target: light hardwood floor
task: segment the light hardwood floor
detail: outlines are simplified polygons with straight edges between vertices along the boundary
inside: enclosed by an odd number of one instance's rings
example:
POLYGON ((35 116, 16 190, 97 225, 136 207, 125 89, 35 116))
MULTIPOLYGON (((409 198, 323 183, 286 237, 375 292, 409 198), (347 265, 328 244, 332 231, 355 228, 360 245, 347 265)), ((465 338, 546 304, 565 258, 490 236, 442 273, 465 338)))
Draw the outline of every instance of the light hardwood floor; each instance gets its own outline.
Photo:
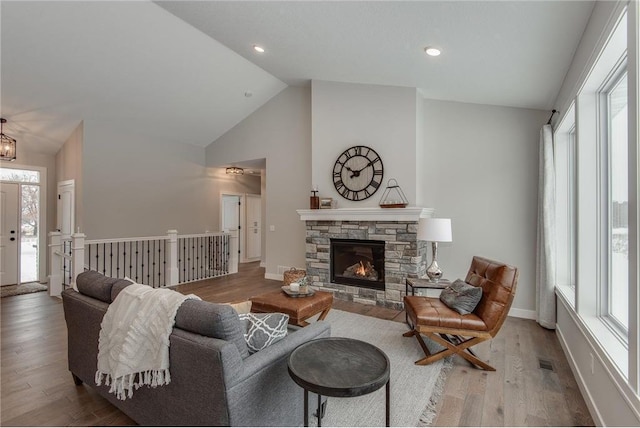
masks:
MULTIPOLYGON (((446 383, 443 396, 438 405, 435 426, 594 426, 591 418, 554 332, 543 329, 531 320, 509 318, 495 339, 474 348, 480 356, 498 369, 495 373, 473 369, 466 361, 456 356, 446 383), (554 371, 539 368, 539 359, 550 362, 554 371)), ((75 385, 67 368, 66 329, 61 301, 44 293, 1 298, 1 359, 0 422, 1 426, 111 426, 136 425, 133 421, 88 387, 75 385)), ((265 291, 280 288, 281 282, 264 279, 264 270, 255 263, 242 265, 238 275, 179 286, 178 290, 184 293, 193 293, 208 301, 227 302, 242 300, 265 291)), ((405 312, 335 300, 333 308, 404 323, 405 312)))

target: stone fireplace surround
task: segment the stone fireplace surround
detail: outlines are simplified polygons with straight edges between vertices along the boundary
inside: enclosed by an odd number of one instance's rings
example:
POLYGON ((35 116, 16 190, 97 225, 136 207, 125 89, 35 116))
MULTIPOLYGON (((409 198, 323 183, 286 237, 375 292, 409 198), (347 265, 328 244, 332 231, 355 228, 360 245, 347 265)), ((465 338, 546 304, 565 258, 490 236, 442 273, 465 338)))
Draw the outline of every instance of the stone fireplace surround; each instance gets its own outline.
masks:
POLYGON ((319 290, 333 292, 334 298, 372 305, 377 305, 395 309, 402 309, 406 278, 416 278, 424 275, 427 267, 427 243, 416 239, 419 217, 432 217, 434 210, 429 208, 413 207, 404 208, 348 208, 309 210, 305 209, 296 210, 302 220, 306 225, 306 272, 313 286, 319 290), (340 239, 377 240, 385 242, 385 290, 377 290, 349 285, 330 283, 330 238, 340 239))

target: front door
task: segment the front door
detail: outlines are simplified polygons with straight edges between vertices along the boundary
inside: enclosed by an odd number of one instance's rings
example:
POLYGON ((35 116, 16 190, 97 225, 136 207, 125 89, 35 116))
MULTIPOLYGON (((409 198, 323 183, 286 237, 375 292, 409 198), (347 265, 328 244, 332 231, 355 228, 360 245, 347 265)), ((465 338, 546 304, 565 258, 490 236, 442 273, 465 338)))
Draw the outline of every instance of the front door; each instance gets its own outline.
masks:
POLYGON ((19 185, 14 183, 1 183, 0 188, 0 286, 17 284, 18 276, 18 259, 19 231, 18 227, 19 221, 19 185))

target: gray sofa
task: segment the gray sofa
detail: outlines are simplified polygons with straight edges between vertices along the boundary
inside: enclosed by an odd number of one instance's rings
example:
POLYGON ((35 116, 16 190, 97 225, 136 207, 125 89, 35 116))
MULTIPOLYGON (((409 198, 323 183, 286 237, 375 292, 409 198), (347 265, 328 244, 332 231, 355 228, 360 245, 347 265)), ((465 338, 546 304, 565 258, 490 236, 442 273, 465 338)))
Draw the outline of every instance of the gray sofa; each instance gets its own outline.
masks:
POLYGON ((69 288, 61 292, 68 331, 68 356, 69 368, 77 385, 87 384, 141 425, 206 426, 300 426, 303 421, 303 390, 290 379, 287 368, 287 360, 291 351, 301 344, 313 339, 331 336, 328 322, 319 321, 304 328, 290 331, 287 337, 263 350, 249 356, 243 336, 242 326, 236 312, 230 306, 194 300, 186 300, 177 312, 175 325, 170 338, 170 361, 171 383, 157 388, 141 387, 134 392, 133 398, 122 401, 108 392, 108 387, 95 385, 94 377, 96 370, 100 325, 108 306, 122 289, 131 283, 126 280, 110 278, 92 270, 77 276, 78 292, 69 288))

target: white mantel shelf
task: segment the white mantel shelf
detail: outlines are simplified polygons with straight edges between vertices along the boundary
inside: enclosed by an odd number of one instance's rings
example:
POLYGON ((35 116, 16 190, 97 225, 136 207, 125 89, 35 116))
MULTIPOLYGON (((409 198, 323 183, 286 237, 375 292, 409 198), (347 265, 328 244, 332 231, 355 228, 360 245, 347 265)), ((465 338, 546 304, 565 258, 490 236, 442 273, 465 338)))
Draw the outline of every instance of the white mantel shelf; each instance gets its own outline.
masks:
POLYGON ((414 207, 396 208, 380 208, 373 207, 369 208, 348 208, 326 209, 297 209, 301 221, 387 221, 391 222, 396 221, 417 221, 421 218, 432 217, 435 211, 433 208, 414 207))

